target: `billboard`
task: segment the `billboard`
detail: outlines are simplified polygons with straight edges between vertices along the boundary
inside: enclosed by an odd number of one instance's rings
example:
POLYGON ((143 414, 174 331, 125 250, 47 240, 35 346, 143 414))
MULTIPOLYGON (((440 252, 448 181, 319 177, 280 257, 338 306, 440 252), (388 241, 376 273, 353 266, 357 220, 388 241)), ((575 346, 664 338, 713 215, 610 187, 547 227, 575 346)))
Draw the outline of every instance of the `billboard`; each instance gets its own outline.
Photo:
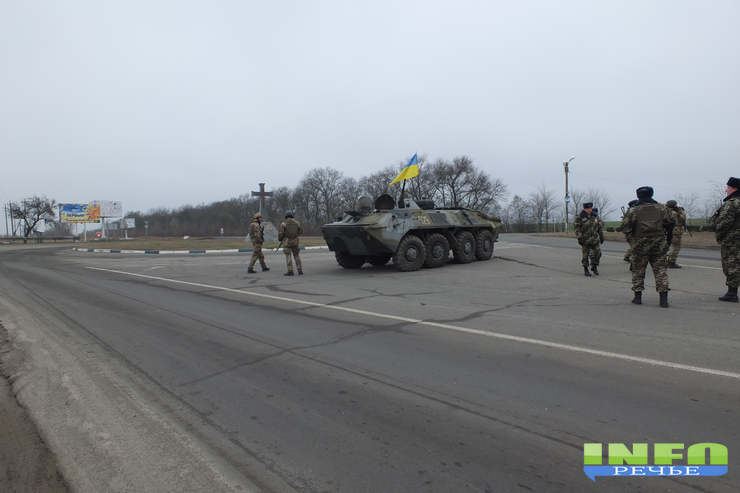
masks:
POLYGON ((100 219, 101 215, 100 211, 100 207, 92 204, 59 204, 60 222, 67 223, 100 223, 100 219))
POLYGON ((109 217, 123 217, 122 208, 122 203, 119 201, 97 201, 92 201, 92 204, 100 206, 100 217, 106 218, 109 217))

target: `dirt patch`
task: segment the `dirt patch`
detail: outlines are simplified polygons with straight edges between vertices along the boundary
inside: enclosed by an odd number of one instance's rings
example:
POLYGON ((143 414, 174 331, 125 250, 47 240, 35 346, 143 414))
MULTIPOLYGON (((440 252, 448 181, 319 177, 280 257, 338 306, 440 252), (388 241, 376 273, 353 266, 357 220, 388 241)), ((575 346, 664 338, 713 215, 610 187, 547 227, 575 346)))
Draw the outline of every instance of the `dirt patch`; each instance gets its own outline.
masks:
POLYGON ((58 470, 55 458, 49 451, 27 413, 17 402, 11 388, 11 347, 8 341, 6 330, 0 324, 0 445, 0 492, 66 493, 70 492, 58 470))

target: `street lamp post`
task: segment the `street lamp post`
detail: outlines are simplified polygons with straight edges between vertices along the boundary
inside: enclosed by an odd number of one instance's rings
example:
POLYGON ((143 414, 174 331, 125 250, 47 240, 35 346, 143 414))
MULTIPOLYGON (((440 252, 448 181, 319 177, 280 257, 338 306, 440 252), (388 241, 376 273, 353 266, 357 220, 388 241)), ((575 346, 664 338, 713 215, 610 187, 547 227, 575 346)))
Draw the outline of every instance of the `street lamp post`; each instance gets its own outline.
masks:
POLYGON ((568 183, 569 163, 576 157, 574 156, 567 161, 564 161, 563 163, 565 175, 565 219, 564 230, 567 234, 568 230, 568 218, 569 216, 568 209, 570 201, 570 197, 568 189, 568 183))

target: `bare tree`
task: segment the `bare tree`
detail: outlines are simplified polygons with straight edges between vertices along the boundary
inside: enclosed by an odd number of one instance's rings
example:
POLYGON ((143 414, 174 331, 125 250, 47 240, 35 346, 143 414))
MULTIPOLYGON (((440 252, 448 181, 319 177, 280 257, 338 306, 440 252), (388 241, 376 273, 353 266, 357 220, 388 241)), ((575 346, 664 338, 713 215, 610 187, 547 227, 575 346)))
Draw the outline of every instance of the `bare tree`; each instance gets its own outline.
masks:
POLYGON ((538 227, 538 231, 542 231, 542 226, 544 222, 546 232, 549 228, 549 223, 558 211, 560 207, 556 199, 555 191, 547 189, 544 183, 538 189, 530 193, 528 201, 532 210, 532 216, 538 227))
POLYGON ((693 218, 697 217, 700 208, 699 203, 699 195, 695 192, 688 194, 683 194, 681 193, 677 194, 677 201, 679 206, 684 208, 688 218, 693 218))
POLYGON ((451 162, 440 159, 431 164, 431 175, 434 181, 435 191, 434 200, 445 207, 466 207, 491 212, 499 207, 499 202, 505 199, 508 194, 508 187, 500 180, 493 180, 484 172, 473 165, 472 159, 467 156, 455 157, 451 162))
POLYGON ((714 214, 721 206, 726 195, 726 190, 724 186, 719 183, 714 181, 710 181, 710 191, 708 195, 705 199, 699 211, 701 218, 708 227, 711 223, 711 219, 714 214))
POLYGON ((617 207, 612 205, 611 196, 606 190, 590 188, 588 190, 572 189, 570 194, 572 201, 570 205, 571 215, 572 219, 581 212, 583 208, 583 203, 588 202, 593 202, 595 208, 599 208, 599 215, 604 221, 610 215, 616 211, 617 207))
POLYGON ((511 202, 501 211, 502 220, 505 221, 507 232, 529 232, 534 221, 532 215, 532 205, 526 200, 518 195, 515 195, 511 202))
POLYGON ((303 200, 306 227, 316 230, 320 225, 333 221, 336 216, 342 209, 342 185, 345 179, 342 172, 332 169, 331 167, 313 169, 305 174, 295 191, 300 191, 303 200))
POLYGON ((42 222, 46 225, 53 225, 57 222, 55 209, 57 205, 55 200, 49 199, 45 196, 39 197, 35 195, 31 198, 25 199, 19 202, 14 202, 10 204, 10 214, 12 219, 21 221, 24 232, 23 236, 27 237, 31 235, 39 223, 42 222))
MULTIPOLYGON (((394 188, 388 184, 399 174, 399 169, 394 165, 385 168, 368 176, 361 177, 358 184, 362 194, 368 197, 373 201, 382 195, 386 194, 394 196, 394 188)), ((401 189, 393 185, 397 189, 401 189)))

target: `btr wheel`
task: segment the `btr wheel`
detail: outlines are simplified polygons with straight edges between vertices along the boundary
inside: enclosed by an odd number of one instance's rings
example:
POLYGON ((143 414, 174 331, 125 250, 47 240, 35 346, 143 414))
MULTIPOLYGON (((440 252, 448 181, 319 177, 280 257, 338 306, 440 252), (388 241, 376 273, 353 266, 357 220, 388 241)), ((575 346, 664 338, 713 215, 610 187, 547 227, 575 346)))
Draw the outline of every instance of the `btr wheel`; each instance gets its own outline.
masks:
POLYGON ((494 244, 493 235, 490 231, 486 230, 480 230, 478 236, 476 240, 476 245, 475 258, 478 260, 489 260, 492 256, 494 248, 494 244))
POLYGON ((459 231, 455 237, 457 243, 453 251, 455 260, 459 263, 470 263, 475 257, 476 250, 475 239, 472 233, 468 231, 459 231))
POLYGON ((370 255, 367 260, 371 265, 378 267, 386 265, 391 258, 392 255, 370 255))
POLYGON ((426 253, 425 246, 422 240, 416 236, 412 235, 408 235, 402 239, 398 246, 397 250, 393 256, 394 263, 397 269, 408 272, 419 270, 424 262, 426 253))
POLYGON ((441 234, 435 233, 429 235, 428 240, 426 243, 426 257, 423 266, 433 268, 440 267, 446 264, 450 248, 447 239, 441 234))
POLYGON ((349 254, 348 252, 341 252, 337 251, 339 252, 335 252, 335 257, 339 265, 346 269, 357 269, 361 267, 365 263, 367 258, 366 256, 349 254))

